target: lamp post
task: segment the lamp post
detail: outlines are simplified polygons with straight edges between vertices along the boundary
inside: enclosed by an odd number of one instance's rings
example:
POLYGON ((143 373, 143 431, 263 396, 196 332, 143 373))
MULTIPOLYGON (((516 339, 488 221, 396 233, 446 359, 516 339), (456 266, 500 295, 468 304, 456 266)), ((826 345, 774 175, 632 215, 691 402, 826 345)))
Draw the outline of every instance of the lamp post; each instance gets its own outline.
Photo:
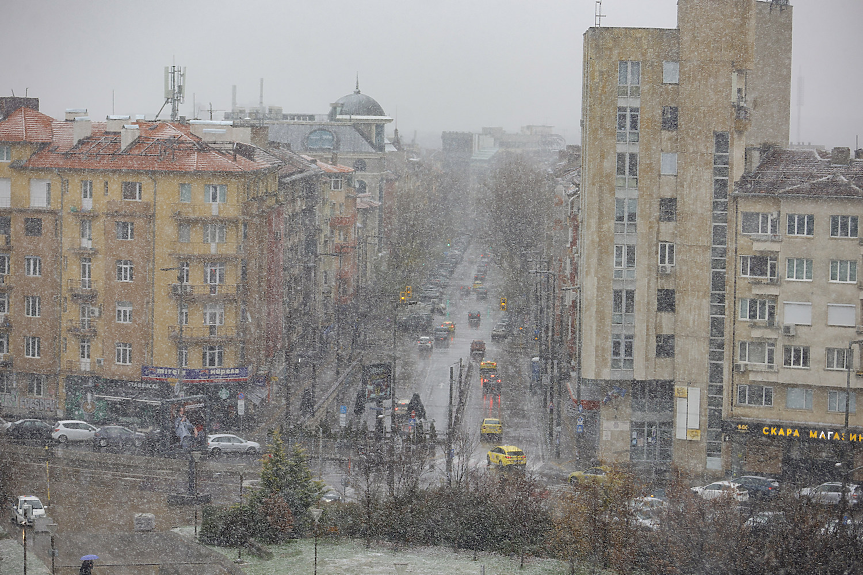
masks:
POLYGON ((313 527, 314 535, 314 574, 317 575, 317 550, 318 528, 318 521, 323 511, 321 508, 310 508, 309 511, 314 521, 314 529, 313 527))
MULTIPOLYGON (((847 469, 850 465, 848 463, 848 440, 850 413, 851 388, 850 384, 851 378, 851 370, 853 355, 853 346, 863 344, 863 340, 851 340, 848 345, 848 350, 846 358, 846 390, 845 403, 844 426, 844 440, 842 458, 844 461, 837 463, 837 466, 842 466, 847 469)), ((843 472, 842 488, 839 505, 840 513, 839 519, 841 523, 848 506, 847 492, 848 480, 851 473, 857 469, 843 472)))

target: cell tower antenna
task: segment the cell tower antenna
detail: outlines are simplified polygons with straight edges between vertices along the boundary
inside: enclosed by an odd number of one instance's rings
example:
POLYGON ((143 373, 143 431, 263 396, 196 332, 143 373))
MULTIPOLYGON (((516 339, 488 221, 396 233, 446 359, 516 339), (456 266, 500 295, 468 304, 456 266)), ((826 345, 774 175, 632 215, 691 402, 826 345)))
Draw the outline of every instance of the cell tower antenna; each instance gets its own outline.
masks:
POLYGON ((602 13, 602 0, 596 0, 595 7, 595 27, 601 27, 601 19, 607 16, 602 13))
POLYGON ((802 74, 802 68, 800 68, 798 73, 797 86, 797 127, 797 141, 802 143, 801 136, 801 126, 802 108, 804 104, 804 78, 802 74))
POLYGON ((184 103, 186 79, 186 68, 173 65, 164 67, 164 93, 165 101, 156 116, 156 119, 169 102, 171 105, 171 121, 176 121, 179 117, 179 104, 184 103))

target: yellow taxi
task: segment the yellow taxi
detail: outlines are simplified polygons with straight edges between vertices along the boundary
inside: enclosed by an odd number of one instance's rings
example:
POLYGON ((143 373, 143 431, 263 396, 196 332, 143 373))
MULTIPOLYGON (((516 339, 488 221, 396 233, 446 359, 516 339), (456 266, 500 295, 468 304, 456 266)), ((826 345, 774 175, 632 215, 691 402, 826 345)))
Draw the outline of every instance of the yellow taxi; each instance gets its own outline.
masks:
POLYGON ((611 467, 603 465, 573 472, 569 476, 569 482, 573 484, 585 482, 594 482, 603 483, 608 481, 610 472, 612 471, 611 467))
POLYGON ((475 280, 473 284, 472 289, 475 289, 483 287, 483 282, 478 280, 475 280))
POLYGON ((446 327, 451 333, 454 333, 456 328, 455 323, 450 321, 446 321, 441 324, 442 327, 446 327))
POLYGON ((526 466, 526 457, 523 451, 519 447, 508 445, 497 446, 488 451, 487 456, 487 465, 496 465, 500 467, 509 466, 526 466))
POLYGON ((502 425, 500 419, 494 418, 483 418, 481 425, 481 438, 487 438, 500 441, 502 434, 502 425))

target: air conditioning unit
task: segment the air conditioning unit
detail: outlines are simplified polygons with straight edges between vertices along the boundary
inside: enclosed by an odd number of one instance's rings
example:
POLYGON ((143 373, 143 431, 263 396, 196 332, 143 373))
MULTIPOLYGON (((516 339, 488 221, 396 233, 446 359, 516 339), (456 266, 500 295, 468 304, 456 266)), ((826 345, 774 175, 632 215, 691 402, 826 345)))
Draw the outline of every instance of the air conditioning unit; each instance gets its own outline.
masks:
POLYGON ((669 264, 660 264, 658 267, 659 274, 663 275, 667 275, 671 273, 673 269, 673 266, 669 264))
POLYGON ((786 324, 782 326, 782 331, 783 335, 791 337, 796 335, 796 324, 786 324))
POLYGON ((744 363, 735 363, 734 366, 734 370, 739 373, 742 373, 747 371, 748 364, 744 363))
POLYGON ((96 358, 96 365, 99 366, 103 366, 104 364, 104 358, 96 358))

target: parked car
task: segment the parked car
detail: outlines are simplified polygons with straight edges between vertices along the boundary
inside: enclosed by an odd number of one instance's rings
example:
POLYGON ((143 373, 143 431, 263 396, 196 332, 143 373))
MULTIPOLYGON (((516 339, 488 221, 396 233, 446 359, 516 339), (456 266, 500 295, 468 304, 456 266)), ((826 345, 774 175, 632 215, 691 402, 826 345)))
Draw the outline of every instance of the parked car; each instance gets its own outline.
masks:
POLYGON ((12 520, 19 525, 32 525, 36 517, 44 517, 46 514, 45 508, 38 497, 30 495, 31 496, 19 496, 12 508, 13 515, 12 520), (29 505, 30 512, 26 509, 29 505))
POLYGON ((691 488, 693 492, 705 500, 712 500, 725 497, 729 497, 739 502, 744 502, 749 500, 749 493, 743 486, 731 481, 718 481, 705 486, 693 487, 691 488))
POLYGON ((120 450, 135 449, 141 447, 144 443, 146 438, 144 433, 134 432, 125 427, 116 425, 110 425, 102 427, 94 433, 92 440, 93 450, 109 448, 120 450))
POLYGON ((757 534, 763 533, 765 534, 773 532, 786 532, 790 525, 783 511, 761 511, 748 518, 744 523, 744 527, 757 534))
POLYGON ((68 441, 91 441, 98 428, 84 421, 78 420, 61 420, 56 423, 53 429, 52 438, 60 443, 65 443, 68 441))
POLYGON ((523 451, 519 447, 508 445, 497 446, 488 451, 487 456, 487 465, 495 464, 500 467, 507 466, 526 466, 526 457, 523 451))
MULTIPOLYGON (((835 505, 839 503, 843 487, 841 482, 827 482, 813 488, 802 488, 797 496, 806 497, 819 504, 830 504, 835 505)), ((851 506, 855 506, 859 501, 861 489, 859 485, 851 483, 845 484, 846 494, 846 498, 851 506)))
POLYGON ((260 444, 257 442, 245 440, 233 434, 215 434, 207 436, 207 442, 208 454, 212 457, 217 458, 223 454, 241 454, 256 455, 260 450, 260 444))
POLYGON ((568 479, 571 484, 593 481, 594 482, 606 482, 611 471, 611 468, 607 466, 602 465, 583 470, 574 471, 570 474, 568 479))
POLYGON ((8 438, 25 441, 30 441, 51 442, 52 438, 53 427, 49 424, 39 419, 21 419, 11 424, 6 431, 8 438))
POLYGON ((493 441, 500 441, 502 438, 502 425, 500 420, 496 418, 483 418, 481 425, 481 439, 489 439, 493 441))
POLYGON ((639 527, 651 531, 656 531, 660 526, 660 521, 663 515, 667 511, 668 504, 665 499, 651 495, 647 496, 633 498, 630 502, 630 508, 635 512, 635 524, 639 527))
POLYGON ((750 497, 757 499, 770 499, 776 497, 779 492, 779 483, 777 480, 760 476, 742 476, 731 480, 742 486, 750 493, 750 497))

